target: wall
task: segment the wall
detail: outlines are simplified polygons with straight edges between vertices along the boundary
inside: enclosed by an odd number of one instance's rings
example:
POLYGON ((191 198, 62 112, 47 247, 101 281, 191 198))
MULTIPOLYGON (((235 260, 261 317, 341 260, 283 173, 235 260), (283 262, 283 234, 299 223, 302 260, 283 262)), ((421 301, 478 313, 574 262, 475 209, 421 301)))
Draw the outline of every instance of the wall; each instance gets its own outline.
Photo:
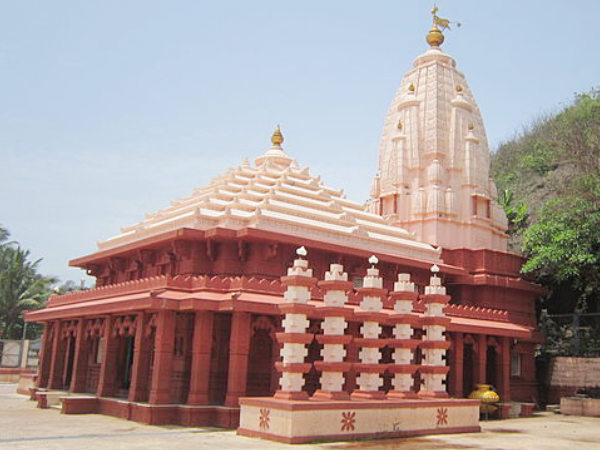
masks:
POLYGON ((580 388, 600 386, 600 358, 557 357, 550 360, 546 382, 548 386, 548 403, 552 404, 556 404, 560 402, 560 397, 565 396, 572 395, 580 388))

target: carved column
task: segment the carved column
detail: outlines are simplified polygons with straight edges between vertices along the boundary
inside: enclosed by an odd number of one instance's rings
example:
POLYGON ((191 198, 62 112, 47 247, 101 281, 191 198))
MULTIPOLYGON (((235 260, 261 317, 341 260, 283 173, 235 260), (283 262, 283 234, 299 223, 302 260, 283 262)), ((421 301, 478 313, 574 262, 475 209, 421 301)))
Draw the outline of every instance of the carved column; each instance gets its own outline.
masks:
POLYGON ((511 372, 510 368, 511 356, 510 354, 511 350, 511 346, 510 344, 511 338, 507 337, 501 337, 501 373, 499 390, 500 398, 503 403, 509 403, 511 398, 510 391, 510 380, 511 372))
POLYGON ((387 369, 394 374, 393 389, 388 392, 388 398, 417 398, 416 393, 412 390, 414 376, 419 366, 412 363, 414 349, 419 345, 420 341, 413 338, 413 328, 419 321, 418 316, 413 313, 413 303, 418 296, 413 282, 410 281, 410 274, 404 273, 398 275, 398 279, 394 284, 394 291, 390 294, 394 304, 394 314, 390 316, 390 321, 394 326, 394 339, 390 340, 388 345, 394 348, 394 363, 387 369))
POLYGON ((44 325, 44 330, 42 336, 42 340, 39 355, 38 376, 36 380, 36 386, 40 388, 46 388, 48 384, 50 369, 52 354, 52 348, 54 327, 54 323, 50 322, 46 322, 44 325))
POLYGON ((352 399, 384 399, 386 394, 378 389, 382 385, 381 374, 387 369, 386 365, 379 363, 381 356, 380 348, 385 345, 385 340, 379 338, 382 329, 380 325, 388 316, 384 313, 380 312, 383 306, 383 300, 388 292, 383 287, 383 280, 379 275, 379 271, 374 265, 379 261, 373 255, 368 261, 373 265, 367 269, 367 274, 363 280, 363 287, 357 291, 361 299, 359 311, 355 312, 354 318, 364 321, 361 330, 361 337, 354 340, 361 348, 359 355, 360 362, 353 366, 359 374, 358 379, 358 389, 351 394, 352 399))
POLYGON ((321 389, 314 394, 312 398, 325 399, 346 400, 350 398, 349 394, 343 390, 344 378, 344 372, 349 370, 351 363, 343 362, 347 352, 344 347, 351 341, 352 336, 343 333, 347 326, 346 318, 352 315, 352 309, 343 307, 348 299, 347 291, 352 289, 353 283, 348 281, 348 274, 344 272, 343 264, 330 264, 330 270, 325 273, 325 279, 318 282, 319 287, 325 290, 323 306, 319 307, 316 313, 319 317, 323 317, 323 335, 316 335, 317 341, 323 345, 322 351, 323 361, 314 361, 315 368, 323 373, 320 379, 321 389))
POLYGON ((148 386, 150 365, 151 353, 152 351, 150 338, 151 334, 150 323, 151 315, 140 311, 136 316, 136 327, 135 331, 133 360, 131 376, 131 381, 128 393, 128 400, 136 402, 142 402, 148 400, 148 386))
POLYGON ((171 402, 171 378, 175 331, 175 311, 167 310, 162 310, 157 313, 156 328, 154 347, 154 360, 151 387, 149 395, 149 403, 154 404, 166 404, 171 402))
POLYGON ((453 356, 451 370, 452 378, 451 394, 456 397, 462 397, 464 393, 463 379, 464 375, 464 337, 463 333, 453 333, 453 356))
POLYGON ((75 348, 71 382, 70 385, 70 391, 75 392, 85 392, 86 388, 87 374, 89 354, 90 341, 85 334, 85 326, 86 320, 81 317, 78 321, 77 326, 75 348))
POLYGON ((118 339, 116 331, 113 330, 114 318, 110 316, 106 316, 104 320, 103 333, 104 352, 102 356, 102 360, 97 389, 97 395, 100 397, 111 397, 115 394, 116 372, 116 366, 118 354, 118 339))
POLYGON ((284 303, 280 305, 280 312, 286 316, 282 323, 285 332, 276 334, 277 340, 283 345, 281 351, 282 361, 276 363, 277 370, 281 373, 280 382, 280 389, 275 393, 275 397, 289 400, 308 399, 308 394, 302 390, 304 383, 303 374, 310 370, 312 364, 304 362, 308 351, 305 345, 312 341, 314 336, 305 332, 309 324, 307 317, 312 308, 307 304, 311 296, 310 288, 315 284, 316 280, 312 276, 312 269, 308 269, 308 262, 301 257, 306 255, 306 250, 302 247, 296 251, 300 257, 295 260, 292 267, 288 269, 286 276, 281 277, 282 284, 287 287, 284 296, 284 303))
POLYGON ((477 338, 477 357, 478 355, 477 363, 476 384, 487 384, 487 335, 481 334, 477 338))
POLYGON ((235 407, 239 406, 239 397, 244 396, 246 392, 248 361, 248 357, 250 348, 251 328, 251 313, 234 311, 232 318, 230 341, 227 393, 225 401, 225 405, 235 407))
POLYGON ((52 353, 49 373, 48 388, 51 389, 63 389, 63 376, 65 357, 65 340, 63 337, 63 327, 61 321, 56 321, 54 325, 55 327, 52 345, 52 353))
POLYGON ((208 404, 208 393, 210 374, 210 363, 212 342, 214 314, 212 311, 196 311, 195 315, 192 348, 192 359, 190 373, 189 391, 187 400, 187 404, 192 405, 199 405, 208 404))
POLYGON ((435 274, 439 269, 435 266, 431 269, 434 274, 430 279, 430 285, 426 287, 423 299, 426 305, 425 314, 422 321, 425 334, 420 345, 422 349, 423 361, 419 370, 423 380, 423 385, 419 393, 419 397, 431 397, 444 398, 448 396, 444 382, 449 369, 444 360, 445 354, 450 345, 444 333, 450 321, 445 315, 444 310, 445 305, 449 302, 450 296, 446 295, 446 289, 441 284, 441 279, 435 274))

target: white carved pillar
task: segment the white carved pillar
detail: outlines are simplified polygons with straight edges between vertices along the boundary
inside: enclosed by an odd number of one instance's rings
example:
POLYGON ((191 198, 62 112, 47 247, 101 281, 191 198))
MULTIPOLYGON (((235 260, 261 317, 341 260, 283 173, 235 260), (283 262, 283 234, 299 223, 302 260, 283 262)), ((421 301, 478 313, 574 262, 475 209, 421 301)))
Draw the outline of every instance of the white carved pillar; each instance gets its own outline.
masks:
POLYGON ((286 316, 282 322, 284 332, 276 334, 276 338, 282 345, 281 354, 282 360, 275 364, 277 370, 281 373, 280 382, 280 389, 275 393, 275 397, 290 400, 301 400, 308 399, 308 394, 302 390, 304 383, 303 374, 308 372, 311 367, 311 363, 304 363, 308 351, 305 345, 312 341, 314 336, 305 332, 309 324, 307 315, 313 308, 307 304, 311 296, 311 288, 317 280, 312 277, 312 269, 308 269, 308 261, 302 258, 308 253, 302 246, 296 252, 299 257, 295 259, 292 267, 288 269, 286 276, 281 277, 282 284, 287 287, 284 296, 284 303, 280 305, 280 312, 286 316))
POLYGON ((390 321, 394 326, 394 339, 390 340, 388 345, 394 348, 394 363, 387 368, 394 374, 393 387, 387 394, 389 398, 417 398, 416 394, 412 388, 414 375, 419 366, 412 363, 414 350, 419 344, 421 340, 413 339, 414 326, 418 323, 419 319, 417 315, 413 313, 413 303, 419 295, 415 290, 414 283, 410 281, 410 274, 400 273, 394 285, 394 291, 390 294, 394 304, 394 314, 390 316, 390 321))
POLYGON ((381 356, 380 348, 385 345, 385 340, 380 338, 381 328, 380 324, 387 318, 386 314, 381 312, 383 301, 388 291, 383 288, 383 281, 379 274, 379 270, 374 266, 379 261, 375 256, 371 256, 368 261, 373 265, 367 269, 367 274, 363 280, 363 287, 358 290, 358 294, 362 298, 359 311, 355 312, 354 317, 364 322, 361 328, 361 337, 354 340, 361 348, 359 355, 359 362, 353 366, 360 375, 357 380, 359 388, 350 395, 354 399, 384 399, 386 394, 378 389, 382 384, 380 374, 386 370, 386 365, 379 363, 381 356))
POLYGON ((343 265, 337 264, 330 264, 330 270, 325 273, 325 279, 318 282, 319 287, 325 290, 323 305, 317 309, 316 314, 324 319, 322 324, 323 334, 315 336, 319 343, 323 344, 322 354, 323 360, 314 363, 316 369, 322 372, 320 380, 321 388, 311 397, 316 399, 337 400, 348 400, 350 397, 348 393, 343 391, 344 375, 351 367, 351 363, 343 362, 347 352, 344 347, 351 341, 352 336, 343 334, 347 326, 346 318, 352 315, 352 309, 345 307, 348 297, 347 292, 353 287, 353 283, 348 281, 348 275, 344 271, 343 265))
POLYGON ((421 345, 422 353, 422 364, 419 370, 423 379, 423 385, 419 393, 419 397, 431 397, 444 398, 448 396, 444 382, 450 367, 445 365, 445 354, 450 345, 444 333, 450 321, 445 315, 444 310, 445 305, 449 302, 450 296, 446 295, 446 288, 442 286, 441 280, 437 275, 439 269, 435 264, 431 269, 433 275, 430 279, 430 285, 426 286, 423 299, 426 306, 425 315, 422 319, 423 328, 425 332, 421 345))

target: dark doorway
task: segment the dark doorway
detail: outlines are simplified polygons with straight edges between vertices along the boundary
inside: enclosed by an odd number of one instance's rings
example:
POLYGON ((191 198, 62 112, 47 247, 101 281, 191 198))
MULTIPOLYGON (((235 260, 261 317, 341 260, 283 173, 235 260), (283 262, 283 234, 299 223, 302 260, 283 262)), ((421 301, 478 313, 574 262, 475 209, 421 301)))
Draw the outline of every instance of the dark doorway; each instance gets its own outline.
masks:
POLYGON ((486 383, 491 385, 497 388, 497 357, 496 348, 493 346, 487 346, 487 355, 486 378, 486 383))
POLYGON ((64 375, 63 384, 64 389, 69 389, 71 383, 73 367, 75 352, 75 339, 73 336, 69 336, 67 343, 67 357, 65 371, 64 375))
POLYGON ((211 352, 211 358, 209 384, 209 403, 214 404, 223 405, 225 400, 227 389, 229 358, 229 349, 231 329, 231 314, 215 314, 214 319, 211 352))
POLYGON ((131 383, 131 376, 133 360, 134 346, 134 337, 127 335, 119 339, 119 350, 117 362, 116 375, 117 397, 127 397, 129 387, 131 383))
POLYGON ((271 378, 272 374, 272 364, 273 342, 268 329, 256 329, 254 332, 250 342, 247 383, 247 396, 269 396, 273 394, 271 390, 272 382, 271 378))
POLYGON ((463 396, 467 397, 469 393, 474 390, 474 374, 475 366, 474 362, 475 358, 475 353, 473 348, 473 344, 469 343, 464 344, 463 367, 463 396))

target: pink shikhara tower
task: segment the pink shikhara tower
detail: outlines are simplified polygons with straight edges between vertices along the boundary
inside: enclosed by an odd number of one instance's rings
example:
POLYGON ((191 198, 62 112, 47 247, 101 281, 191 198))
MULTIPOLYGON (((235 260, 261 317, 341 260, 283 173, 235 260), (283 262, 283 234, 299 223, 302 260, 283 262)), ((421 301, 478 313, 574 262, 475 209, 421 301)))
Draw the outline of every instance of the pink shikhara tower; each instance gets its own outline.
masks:
POLYGON ((455 60, 440 49, 443 38, 431 31, 427 38, 431 48, 415 59, 413 69, 406 73, 388 111, 384 124, 379 153, 379 170, 373 182, 367 209, 386 218, 388 222, 414 233, 419 240, 447 248, 483 248, 506 251, 506 237, 507 221, 503 211, 496 201, 497 193, 495 184, 489 175, 489 150, 483 122, 480 112, 463 74, 457 70, 455 60))

